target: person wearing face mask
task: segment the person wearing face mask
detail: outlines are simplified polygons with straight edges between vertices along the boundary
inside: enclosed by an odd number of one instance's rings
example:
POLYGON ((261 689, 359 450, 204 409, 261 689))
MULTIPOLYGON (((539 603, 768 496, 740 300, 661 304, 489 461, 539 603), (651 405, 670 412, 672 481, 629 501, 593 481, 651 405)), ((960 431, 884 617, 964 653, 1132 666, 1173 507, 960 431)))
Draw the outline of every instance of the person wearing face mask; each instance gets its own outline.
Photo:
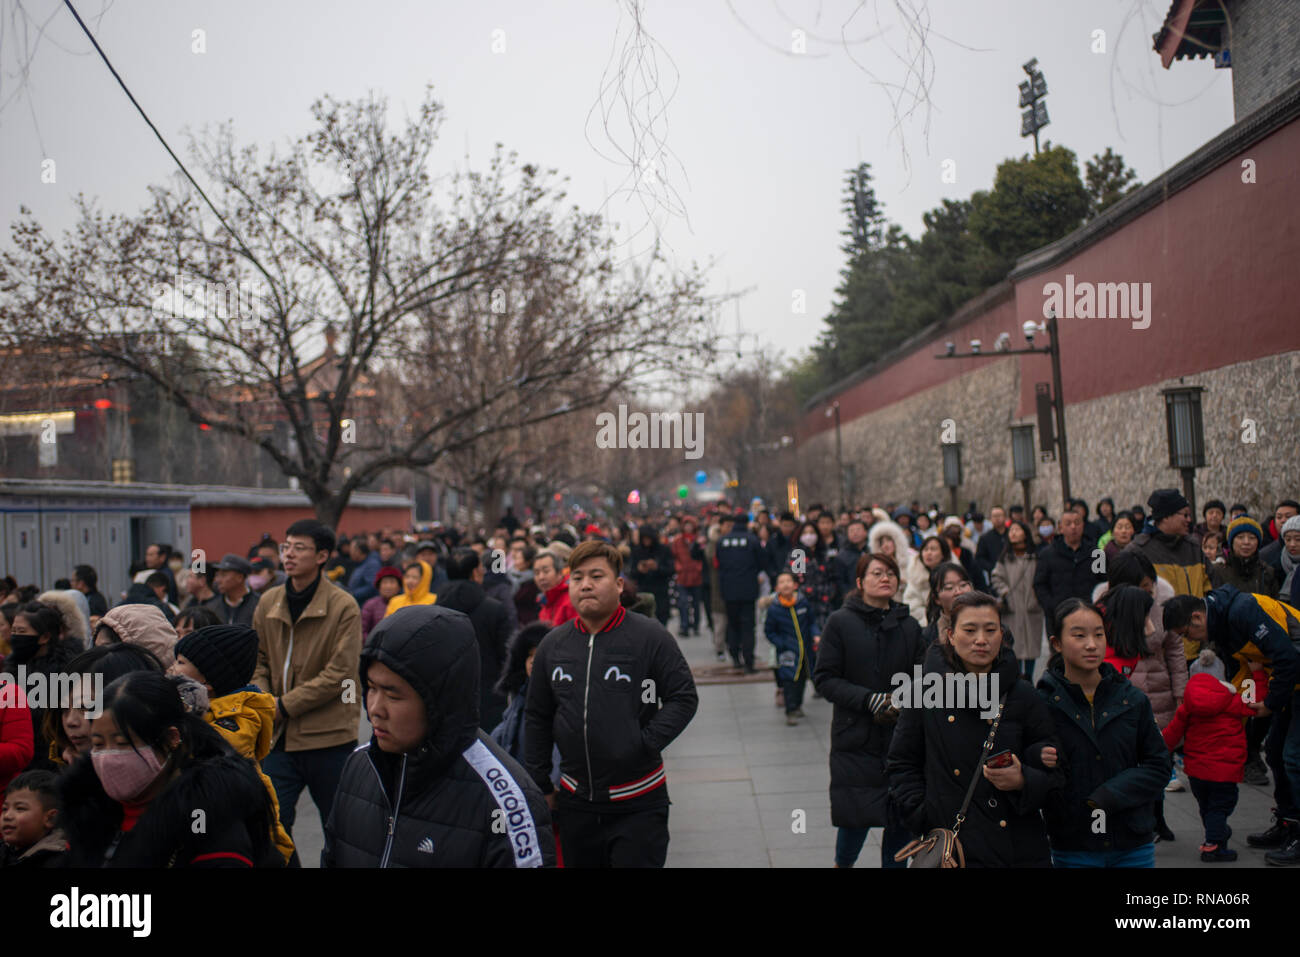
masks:
POLYGON ((927 651, 922 672, 942 688, 953 685, 955 677, 971 675, 998 692, 992 715, 976 701, 943 700, 940 705, 905 707, 901 712, 887 759, 890 794, 909 829, 921 835, 935 828, 952 828, 973 781, 974 789, 958 834, 967 867, 1049 867, 1049 843, 1040 812, 1061 784, 1059 774, 1044 767, 1039 756, 1054 740, 1055 732, 1048 708, 1022 675, 1011 648, 1005 646, 997 598, 974 591, 954 599, 950 626, 927 651), (1009 751, 1005 766, 985 766, 984 756, 1009 751))
POLYGON ((134 671, 115 680, 105 688, 101 714, 92 720, 90 758, 77 761, 60 780, 64 827, 69 845, 68 866, 80 868, 120 867, 141 868, 279 867, 284 863, 271 842, 271 802, 251 763, 236 754, 199 715, 187 711, 177 687, 180 680, 148 671, 134 671), (196 812, 202 810, 204 827, 195 828, 196 812))
POLYGON ((787 557, 786 564, 781 570, 793 574, 798 584, 798 591, 807 603, 818 634, 822 632, 826 621, 834 608, 838 592, 832 559, 815 523, 805 522, 800 530, 796 546, 787 557))
MULTIPOLYGON (((59 611, 53 607, 39 602, 30 602, 19 607, 15 616, 10 638, 12 651, 4 663, 4 672, 13 676, 19 675, 20 665, 25 669, 27 691, 42 675, 48 683, 51 677, 67 670, 67 665, 83 648, 82 642, 72 637, 62 638, 64 623, 59 611)), ((33 732, 33 755, 28 770, 49 770, 53 767, 48 759, 49 739, 44 732, 47 709, 28 702, 33 732)))
POLYGON ((1056 528, 1054 520, 1048 515, 1045 514, 1037 520, 1037 524, 1035 528, 1036 542, 1039 546, 1049 545, 1054 539, 1056 534, 1056 528))

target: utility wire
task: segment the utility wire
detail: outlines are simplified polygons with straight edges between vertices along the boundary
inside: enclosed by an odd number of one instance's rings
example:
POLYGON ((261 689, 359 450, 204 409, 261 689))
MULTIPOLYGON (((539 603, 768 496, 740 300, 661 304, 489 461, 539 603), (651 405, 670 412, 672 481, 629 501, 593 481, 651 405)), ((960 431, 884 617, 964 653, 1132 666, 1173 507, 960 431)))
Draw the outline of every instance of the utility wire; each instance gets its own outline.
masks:
POLYGON ((170 156, 201 197, 213 212, 221 224, 230 234, 254 266, 274 285, 272 278, 264 267, 213 203, 168 143, 128 88, 78 13, 70 0, 64 0, 65 5, 71 13, 123 91, 170 156))

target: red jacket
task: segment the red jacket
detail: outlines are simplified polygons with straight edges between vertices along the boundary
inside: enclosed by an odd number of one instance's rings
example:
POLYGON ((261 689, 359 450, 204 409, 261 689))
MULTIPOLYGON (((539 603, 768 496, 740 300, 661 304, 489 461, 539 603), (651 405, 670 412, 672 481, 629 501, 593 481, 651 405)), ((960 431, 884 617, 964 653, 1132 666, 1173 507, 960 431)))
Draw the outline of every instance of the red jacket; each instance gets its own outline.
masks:
POLYGON ((1208 673, 1198 673, 1188 680, 1184 697, 1172 720, 1162 732, 1167 746, 1171 751, 1185 738, 1185 770, 1190 777, 1213 782, 1241 782, 1247 754, 1247 747, 1243 719, 1254 716, 1254 712, 1234 690, 1208 673))
POLYGON ((690 554, 696 539, 683 533, 674 537, 670 543, 670 547, 674 562, 675 575, 679 585, 685 587, 695 587, 703 584, 703 560, 693 559, 690 554))
POLYGON ((547 591, 541 604, 538 620, 549 625, 554 628, 564 624, 578 616, 569 596, 569 576, 567 572, 558 583, 547 591))
POLYGON ((0 682, 0 794, 7 787, 11 780, 27 768, 34 755, 34 735, 31 715, 23 689, 16 682, 0 682))

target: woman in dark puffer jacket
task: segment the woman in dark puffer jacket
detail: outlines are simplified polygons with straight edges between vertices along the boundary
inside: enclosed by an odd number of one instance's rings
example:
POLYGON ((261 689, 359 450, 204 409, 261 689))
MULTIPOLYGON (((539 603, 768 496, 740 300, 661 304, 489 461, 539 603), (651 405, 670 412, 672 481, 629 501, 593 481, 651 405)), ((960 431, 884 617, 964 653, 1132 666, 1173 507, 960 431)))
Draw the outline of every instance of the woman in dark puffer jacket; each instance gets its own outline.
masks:
MULTIPOLYGON (((985 704, 995 712, 999 706, 989 695, 993 690, 1004 701, 991 752, 1011 751, 1010 765, 1002 769, 982 768, 959 835, 967 867, 1050 867, 1048 842, 1040 811, 1060 783, 1057 774, 1043 767, 1040 756, 1044 747, 1054 743, 1054 729, 1048 709, 1021 672, 1012 650, 1005 645, 997 599, 975 591, 958 597, 953 604, 951 626, 928 651, 923 669, 928 681, 950 682, 973 674, 983 684, 985 704)), ((902 711, 887 761, 890 793, 909 827, 921 834, 935 828, 953 828, 991 728, 993 714, 978 702, 960 701, 946 690, 940 706, 907 707, 902 711)))
POLYGON ((1064 770, 1066 786, 1046 808, 1054 867, 1154 867, 1154 802, 1169 780, 1171 760, 1147 697, 1104 659, 1108 635, 1099 609, 1077 598, 1069 598, 1056 608, 1050 640, 1055 654, 1037 688, 1050 708, 1061 744, 1058 749, 1045 749, 1043 761, 1064 770))
POLYGON ((898 567, 891 555, 866 553, 858 560, 856 588, 827 620, 814 673, 815 688, 834 705, 830 758, 832 823, 839 829, 836 851, 836 867, 853 867, 871 827, 883 827, 882 867, 896 866, 892 854, 912 837, 889 805, 885 763, 899 713, 888 702, 895 674, 909 674, 924 659, 924 647, 919 628, 906 605, 892 599, 898 584, 898 567))
POLYGON ((270 841, 272 816, 270 799, 251 762, 233 752, 216 731, 198 715, 186 712, 175 679, 150 671, 136 671, 114 680, 105 691, 102 714, 91 722, 92 752, 79 758, 60 780, 61 805, 66 809, 62 819, 70 849, 65 863, 72 867, 280 867, 285 863, 270 841))

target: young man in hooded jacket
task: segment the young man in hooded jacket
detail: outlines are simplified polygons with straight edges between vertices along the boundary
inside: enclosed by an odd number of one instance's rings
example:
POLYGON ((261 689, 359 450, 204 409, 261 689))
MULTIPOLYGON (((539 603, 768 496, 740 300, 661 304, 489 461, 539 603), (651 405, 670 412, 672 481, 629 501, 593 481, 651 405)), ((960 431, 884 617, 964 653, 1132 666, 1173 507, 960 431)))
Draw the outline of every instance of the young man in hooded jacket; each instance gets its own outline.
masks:
POLYGON ((553 867, 555 846, 545 799, 517 762, 478 728, 480 654, 473 626, 465 614, 435 605, 406 607, 383 619, 370 635, 360 655, 360 675, 373 737, 348 757, 325 831, 321 867, 553 867))
POLYGON ((674 638, 658 622, 628 611, 621 605, 622 557, 616 546, 592 540, 576 547, 570 556, 570 595, 579 617, 551 631, 537 647, 525 707, 525 765, 555 811, 565 867, 663 867, 668 847, 668 795, 661 751, 685 729, 699 705, 692 674, 674 638), (553 744, 560 752, 561 781, 558 793, 551 780, 553 744))

